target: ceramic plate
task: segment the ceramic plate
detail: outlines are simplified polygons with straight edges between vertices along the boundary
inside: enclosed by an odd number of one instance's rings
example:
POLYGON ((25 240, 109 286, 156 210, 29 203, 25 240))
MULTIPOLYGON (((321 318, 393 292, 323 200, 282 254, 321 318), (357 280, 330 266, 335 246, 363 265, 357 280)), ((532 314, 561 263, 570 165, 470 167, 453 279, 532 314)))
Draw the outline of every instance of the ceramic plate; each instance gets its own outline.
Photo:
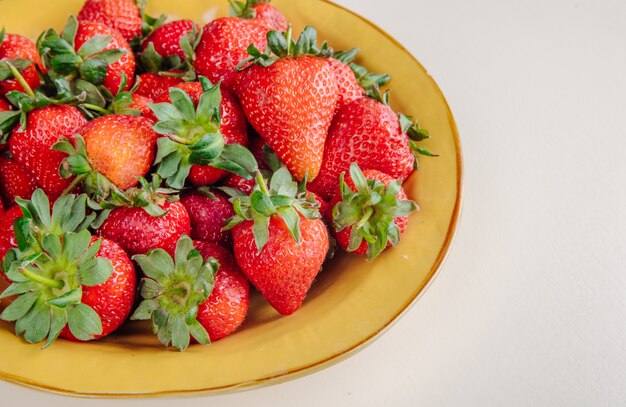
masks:
MULTIPOLYGON (((302 308, 291 317, 281 317, 257 294, 251 299, 251 312, 242 328, 234 335, 206 347, 193 346, 184 353, 165 350, 150 333, 147 325, 131 323, 109 338, 95 343, 79 344, 60 340, 44 352, 14 336, 12 324, 0 323, 0 377, 10 381, 51 391, 89 396, 118 396, 230 391, 292 379, 329 366, 360 350, 388 327, 416 300, 436 274, 450 245, 460 210, 461 158, 457 129, 443 95, 425 69, 399 44, 370 22, 335 4, 320 0, 275 0, 274 4, 285 13, 298 33, 307 23, 316 26, 320 39, 327 39, 335 49, 361 48, 359 62, 373 72, 389 72, 392 76, 392 105, 397 110, 419 117, 421 124, 434 136, 425 144, 441 157, 421 159, 422 168, 409 179, 405 186, 411 198, 419 203, 421 211, 411 217, 408 230, 398 248, 389 250, 373 263, 348 255, 338 255, 319 275, 302 308)), ((36 0, 0 1, 0 21, 9 32, 21 33, 34 39, 44 29, 52 26, 61 29, 68 15, 77 13, 83 0, 55 2, 36 0)), ((227 13, 226 0, 189 0, 182 2, 151 0, 149 11, 204 22, 227 13)))

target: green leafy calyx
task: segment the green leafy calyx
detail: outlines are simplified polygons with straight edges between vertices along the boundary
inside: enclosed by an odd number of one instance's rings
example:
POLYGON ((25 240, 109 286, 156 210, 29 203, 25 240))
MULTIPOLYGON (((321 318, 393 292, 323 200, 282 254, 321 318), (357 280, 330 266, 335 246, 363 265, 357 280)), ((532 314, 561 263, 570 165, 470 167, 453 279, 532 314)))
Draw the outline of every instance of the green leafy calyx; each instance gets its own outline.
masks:
POLYGON ((374 95, 374 87, 381 87, 386 85, 390 81, 391 77, 389 74, 383 74, 371 73, 364 67, 353 62, 360 50, 357 48, 346 51, 336 51, 332 57, 348 65, 354 73, 358 83, 364 90, 367 95, 371 97, 374 95))
POLYGON ((230 7, 229 6, 231 16, 248 19, 256 18, 257 13, 254 7, 256 5, 266 3, 270 3, 272 0, 247 0, 243 1, 233 0, 228 0, 230 7))

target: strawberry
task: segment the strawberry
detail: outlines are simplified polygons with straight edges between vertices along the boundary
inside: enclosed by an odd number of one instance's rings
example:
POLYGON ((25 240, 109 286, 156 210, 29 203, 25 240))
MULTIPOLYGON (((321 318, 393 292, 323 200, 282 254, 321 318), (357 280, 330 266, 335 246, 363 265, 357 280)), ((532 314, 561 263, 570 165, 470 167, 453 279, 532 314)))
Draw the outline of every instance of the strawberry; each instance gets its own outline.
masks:
POLYGON ((248 56, 247 49, 249 45, 253 44, 259 49, 265 49, 267 42, 266 36, 267 32, 266 28, 252 21, 233 17, 217 18, 204 27, 201 39, 196 49, 196 58, 194 66, 198 75, 206 76, 210 81, 216 83, 221 80, 225 89, 233 90, 238 82, 238 74, 235 68, 240 62, 248 56))
POLYGON ((152 112, 149 107, 150 104, 154 103, 153 99, 149 98, 150 97, 140 95, 135 93, 131 95, 131 99, 130 103, 125 106, 123 110, 118 113, 123 114, 125 112, 129 112, 134 111, 138 113, 142 116, 147 118, 152 121, 151 116, 152 116, 152 112))
POLYGON ((251 19, 255 22, 265 27, 269 30, 274 30, 282 32, 287 31, 288 27, 288 21, 282 12, 270 4, 271 0, 249 0, 241 1, 229 0, 230 5, 231 15, 237 17, 251 19))
POLYGON ((78 90, 87 92, 92 90, 85 83, 77 80, 77 78, 97 86, 101 85, 115 95, 126 78, 124 91, 128 89, 133 81, 135 66, 135 60, 131 49, 129 45, 119 32, 101 23, 89 21, 78 22, 74 17, 70 17, 61 35, 52 29, 46 30, 38 39, 37 46, 45 67, 51 70, 48 74, 54 78, 61 77, 71 78, 78 90))
POLYGON ((9 141, 10 150, 14 160, 32 174, 37 185, 42 188, 50 197, 57 197, 69 186, 71 181, 62 178, 59 174, 59 166, 66 156, 63 152, 51 151, 51 147, 60 139, 74 134, 88 122, 76 107, 61 105, 57 106, 49 106, 29 112, 26 125, 23 129, 15 128, 9 141))
POLYGON ((219 262, 219 268, 215 276, 214 288, 207 300, 199 305, 197 320, 207 331, 211 341, 216 341, 233 333, 243 322, 247 314, 249 303, 249 296, 250 288, 247 280, 237 265, 230 251, 220 245, 206 242, 194 242, 195 247, 205 260, 213 258, 219 262))
POLYGON ((0 197, 7 208, 14 205, 16 197, 20 197, 25 199, 29 199, 34 191, 37 187, 34 181, 33 175, 21 165, 13 160, 6 157, 0 156, 0 197))
POLYGON ((324 44, 321 49, 316 46, 316 34, 313 28, 307 27, 295 45, 291 38, 291 30, 284 34, 273 31, 268 34, 270 46, 275 56, 262 55, 258 49, 250 48, 251 57, 238 66, 243 70, 238 95, 244 111, 250 123, 273 150, 284 164, 298 180, 303 180, 308 173, 308 180, 314 180, 320 170, 327 133, 330 126, 338 98, 338 91, 333 74, 323 56, 328 56, 333 53, 324 44))
POLYGON ((136 37, 141 37, 142 33, 142 21, 139 8, 134 0, 87 0, 81 9, 77 17, 79 21, 90 21, 99 23, 107 26, 119 31, 124 39, 129 42, 136 37))
POLYGON ((226 221, 235 215, 233 208, 227 197, 217 191, 207 192, 208 193, 194 192, 186 194, 181 197, 181 203, 185 206, 190 217, 192 227, 190 236, 196 240, 226 245, 230 245, 232 240, 230 232, 221 231, 226 224, 226 221))
POLYGON ((162 25, 157 28, 145 39, 141 45, 142 50, 141 55, 142 66, 146 71, 154 74, 165 71, 176 72, 177 75, 188 80, 194 80, 196 77, 193 65, 195 57, 195 49, 200 41, 201 35, 200 28, 197 24, 190 20, 177 20, 162 25))
POLYGON ((181 83, 183 80, 177 77, 166 76, 150 73, 144 73, 137 76, 137 80, 140 81, 139 85, 135 93, 137 95, 148 97, 154 100, 158 99, 163 94, 168 94, 169 88, 181 83))
POLYGON ((160 121, 154 126, 157 133, 165 136, 158 139, 158 152, 155 162, 158 166, 157 173, 166 180, 171 188, 182 189, 191 171, 194 171, 191 180, 197 184, 207 184, 216 182, 226 175, 223 171, 231 172, 247 178, 257 169, 257 164, 250 152, 237 142, 246 143, 245 122, 234 99, 228 95, 223 98, 218 85, 213 86, 205 77, 199 77, 204 93, 200 95, 198 106, 194 104, 193 96, 198 94, 198 85, 178 85, 183 88, 191 87, 191 95, 178 87, 170 88, 169 98, 173 103, 159 103, 150 106, 160 121), (196 170, 193 170, 193 166, 202 166, 196 170), (224 118, 224 127, 220 117, 224 118))
POLYGON ((408 215, 417 210, 417 206, 414 201, 409 200, 399 181, 388 175, 376 170, 366 170, 362 173, 357 164, 351 164, 349 177, 345 178, 343 172, 340 177, 340 186, 329 205, 331 209, 326 214, 328 220, 333 226, 333 230, 338 243, 344 250, 360 255, 367 255, 369 260, 373 260, 384 250, 391 245, 396 246, 408 223, 408 215))
POLYGON ((232 229, 236 261, 243 272, 259 291, 278 312, 284 315, 290 315, 300 307, 329 250, 328 232, 320 217, 316 202, 312 197, 308 197, 303 185, 299 187, 293 180, 287 169, 283 167, 274 173, 268 186, 259 172, 257 176, 257 186, 250 196, 241 196, 233 198, 233 203, 236 214, 229 222, 225 229, 232 229))
POLYGON ((161 248, 173 255, 178 239, 183 235, 189 235, 191 231, 190 217, 182 202, 171 202, 165 201, 159 206, 163 214, 162 216, 154 216, 141 207, 125 206, 113 209, 98 231, 100 236, 115 241, 131 255, 144 254, 154 249, 161 248))
POLYGON ((55 204, 51 215, 49 203, 42 190, 36 190, 31 201, 18 201, 26 217, 17 221, 15 235, 19 247, 10 250, 2 262, 2 269, 12 282, 0 297, 19 296, 0 315, 5 321, 16 321, 16 334, 22 336, 28 343, 38 343, 47 339, 44 348, 48 346, 59 336, 84 341, 96 339, 106 335, 119 327, 129 315, 133 304, 136 282, 134 267, 122 249, 113 242, 94 238, 86 228, 94 217, 85 217, 86 196, 75 197, 70 195, 63 197, 55 204))
MULTIPOLYGON (((0 215, 0 263, 2 261, 10 249, 17 247, 17 243, 15 239, 14 230, 14 221, 24 216, 19 206, 13 206, 0 215)), ((6 281, 10 283, 10 281, 3 272, 0 274, 6 281)))
POLYGON ((11 105, 4 99, 0 99, 0 112, 11 111, 12 109, 11 105))
POLYGON ((26 37, 15 34, 5 34, 4 28, 0 33, 0 66, 7 69, 0 69, 0 94, 5 95, 11 91, 18 91, 22 92, 26 90, 17 78, 12 73, 7 64, 10 63, 21 72, 21 80, 25 82, 28 88, 33 89, 40 87, 40 78, 36 68, 38 66, 43 69, 43 66, 34 43, 26 37))
POLYGON ((327 139, 322 167, 319 176, 307 187, 312 191, 317 193, 324 199, 330 199, 335 193, 341 173, 349 170, 350 165, 354 162, 363 170, 374 169, 390 175, 394 179, 404 181, 416 167, 416 153, 433 155, 419 146, 415 142, 428 137, 427 133, 403 115, 398 116, 387 104, 366 96, 340 108, 334 119, 327 139))
POLYGON ((235 174, 230 174, 224 181, 224 186, 230 188, 240 191, 247 195, 251 194, 253 190, 256 183, 254 179, 246 179, 242 177, 235 174))

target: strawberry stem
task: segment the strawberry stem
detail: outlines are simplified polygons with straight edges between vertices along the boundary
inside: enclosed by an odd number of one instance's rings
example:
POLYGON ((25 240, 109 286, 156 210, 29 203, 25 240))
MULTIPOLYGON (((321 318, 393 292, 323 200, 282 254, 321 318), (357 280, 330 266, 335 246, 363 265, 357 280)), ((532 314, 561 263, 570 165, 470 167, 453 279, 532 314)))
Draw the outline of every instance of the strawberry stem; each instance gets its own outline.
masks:
POLYGON ((105 115, 107 115, 111 113, 107 110, 99 106, 87 103, 82 105, 84 108, 101 113, 105 115))
POLYGON ((20 85, 22 86, 26 94, 32 98, 36 97, 35 96, 34 92, 30 86, 28 84, 17 68, 14 67, 9 61, 6 62, 11 72, 20 85))
POLYGON ((261 191, 264 194, 269 196, 269 191, 267 185, 263 176, 261 172, 259 172, 261 171, 257 172, 256 180, 259 187, 261 191))
POLYGON ((80 175, 75 177, 75 178, 70 184, 62 193, 60 196, 61 197, 68 195, 72 191, 76 188, 76 186, 80 184, 87 175, 88 174, 84 174, 80 175))
POLYGON ((51 288, 61 289, 64 285, 64 281, 55 280, 42 276, 27 269, 23 268, 19 268, 20 273, 26 277, 32 280, 51 288))
POLYGON ((367 208, 365 213, 362 219, 357 223, 356 227, 358 228, 362 228, 369 220, 373 214, 374 212, 373 208, 371 206, 367 208))
POLYGON ((293 33, 293 28, 291 24, 289 24, 287 32, 286 41, 287 39, 287 56, 290 56, 291 54, 292 39, 293 33))

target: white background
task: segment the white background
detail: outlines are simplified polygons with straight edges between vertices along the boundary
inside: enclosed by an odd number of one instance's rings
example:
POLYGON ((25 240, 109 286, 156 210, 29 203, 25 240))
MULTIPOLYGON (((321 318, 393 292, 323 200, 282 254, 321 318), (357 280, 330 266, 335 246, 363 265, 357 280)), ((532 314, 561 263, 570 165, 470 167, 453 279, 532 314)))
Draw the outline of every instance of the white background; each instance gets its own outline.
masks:
MULTIPOLYGON (((282 385, 224 396, 184 398, 184 406, 337 406, 626 406, 626 204, 626 3, 622 0, 471 0, 335 0, 378 24, 405 45, 429 70, 448 98, 461 133, 465 159, 465 195, 462 219, 452 251, 437 280, 417 304, 389 332, 359 354, 329 369, 282 385)), ((0 381, 1 404, 77 406, 91 405, 170 406, 172 399, 91 401, 45 394, 0 381)))

